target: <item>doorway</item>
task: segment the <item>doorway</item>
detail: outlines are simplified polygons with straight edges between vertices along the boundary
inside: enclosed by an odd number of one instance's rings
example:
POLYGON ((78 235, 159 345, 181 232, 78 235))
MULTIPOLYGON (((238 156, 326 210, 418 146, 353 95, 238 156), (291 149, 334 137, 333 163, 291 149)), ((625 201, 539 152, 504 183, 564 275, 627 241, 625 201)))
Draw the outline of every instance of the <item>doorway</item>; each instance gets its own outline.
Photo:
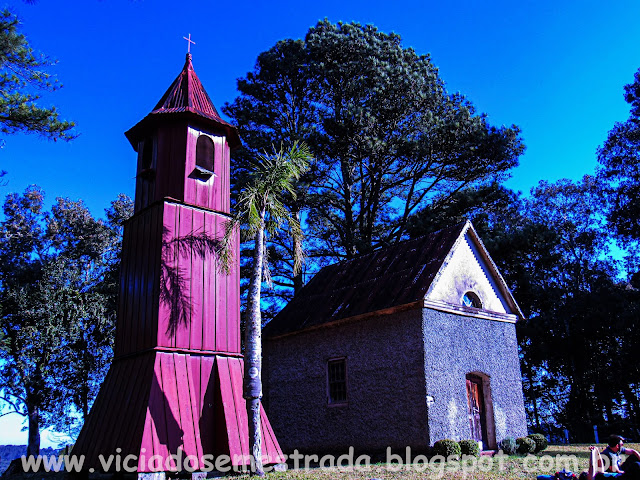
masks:
POLYGON ((483 449, 489 446, 487 432, 486 409, 483 385, 483 379, 479 376, 470 373, 466 377, 466 383, 468 410, 468 416, 470 428, 471 438, 481 443, 483 449))

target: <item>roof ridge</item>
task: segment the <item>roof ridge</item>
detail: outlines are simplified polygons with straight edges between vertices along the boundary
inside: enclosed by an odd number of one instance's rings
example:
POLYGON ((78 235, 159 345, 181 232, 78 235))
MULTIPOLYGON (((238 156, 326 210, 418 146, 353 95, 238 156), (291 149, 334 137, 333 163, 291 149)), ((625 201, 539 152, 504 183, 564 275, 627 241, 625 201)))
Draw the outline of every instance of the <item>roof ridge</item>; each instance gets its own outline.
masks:
POLYGON ((393 248, 411 242, 433 236, 440 233, 447 231, 462 229, 469 221, 468 219, 452 225, 427 233, 414 237, 402 240, 392 244, 380 247, 375 250, 369 251, 371 252, 360 253, 350 259, 343 259, 331 264, 327 265, 321 269, 350 262, 367 256, 376 254, 385 250, 393 248))
POLYGON ((189 72, 195 72, 193 68, 192 61, 192 57, 190 53, 187 53, 185 65, 183 71, 180 75, 186 75, 186 92, 187 106, 193 108, 191 96, 192 88, 192 77, 189 72))

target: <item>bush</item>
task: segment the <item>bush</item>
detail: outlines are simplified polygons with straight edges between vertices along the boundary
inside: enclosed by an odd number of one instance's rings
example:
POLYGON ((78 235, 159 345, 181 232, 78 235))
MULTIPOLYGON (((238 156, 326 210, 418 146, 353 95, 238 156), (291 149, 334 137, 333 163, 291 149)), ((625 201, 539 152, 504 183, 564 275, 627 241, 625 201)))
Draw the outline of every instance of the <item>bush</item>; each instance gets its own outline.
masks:
POLYGON ((499 448, 507 455, 512 455, 516 453, 517 446, 516 441, 513 437, 505 437, 500 443, 499 448))
POLYGON ((447 439, 436 441, 433 447, 433 451, 435 455, 439 455, 444 457, 445 459, 453 455, 457 456, 461 456, 461 448, 459 444, 455 440, 447 439))
POLYGON ((536 442, 532 439, 528 437, 521 437, 516 439, 517 452, 521 454, 525 454, 534 453, 536 449, 536 442))
POLYGON ((538 433, 534 433, 527 436, 527 437, 535 441, 536 446, 534 454, 542 451, 546 449, 548 445, 548 441, 544 435, 538 433))
POLYGON ((480 456, 480 448, 478 442, 474 440, 469 439, 465 439, 458 442, 460 447, 461 453, 463 455, 475 456, 476 457, 480 456))

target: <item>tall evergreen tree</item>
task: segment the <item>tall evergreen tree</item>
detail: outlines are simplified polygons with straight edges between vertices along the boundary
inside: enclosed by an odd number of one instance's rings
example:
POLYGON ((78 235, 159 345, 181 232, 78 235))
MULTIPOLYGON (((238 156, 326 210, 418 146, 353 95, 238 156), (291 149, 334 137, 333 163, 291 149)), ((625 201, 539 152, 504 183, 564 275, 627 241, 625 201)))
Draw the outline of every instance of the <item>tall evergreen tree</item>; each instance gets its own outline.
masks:
POLYGON ((60 120, 56 107, 40 107, 37 102, 40 98, 39 91, 53 91, 61 86, 47 70, 54 62, 43 55, 35 53, 23 34, 19 32, 19 19, 7 9, 0 12, 0 92, 0 132, 7 134, 13 134, 19 132, 34 133, 50 139, 58 139, 69 140, 75 137, 72 131, 74 123, 60 120))
POLYGON ((624 99, 630 106, 630 116, 625 122, 616 122, 613 128, 609 133, 606 141, 598 150, 598 157, 599 165, 598 174, 603 184, 608 187, 606 191, 609 204, 607 216, 613 230, 624 245, 631 248, 629 273, 640 271, 639 259, 640 237, 640 69, 635 74, 633 83, 624 86, 624 99))
MULTIPOLYGON (((249 161, 274 141, 305 140, 317 160, 297 185, 295 202, 285 200, 288 209, 303 221, 311 265, 353 256, 398 241, 407 236, 407 222, 410 215, 438 197, 443 201, 465 187, 503 179, 516 164, 523 147, 517 127, 494 127, 462 95, 448 93, 430 58, 402 46, 399 35, 382 33, 372 25, 330 23, 325 19, 309 30, 304 40, 284 40, 260 55, 254 70, 238 81, 240 95, 233 103, 225 105, 224 111, 234 119, 247 146, 234 167, 245 171, 249 161)), ((270 244, 290 264, 291 245, 270 244)), ((282 272, 288 283, 298 285, 285 261, 282 272)), ((241 191, 243 179, 241 174, 237 179, 236 191, 241 191)))

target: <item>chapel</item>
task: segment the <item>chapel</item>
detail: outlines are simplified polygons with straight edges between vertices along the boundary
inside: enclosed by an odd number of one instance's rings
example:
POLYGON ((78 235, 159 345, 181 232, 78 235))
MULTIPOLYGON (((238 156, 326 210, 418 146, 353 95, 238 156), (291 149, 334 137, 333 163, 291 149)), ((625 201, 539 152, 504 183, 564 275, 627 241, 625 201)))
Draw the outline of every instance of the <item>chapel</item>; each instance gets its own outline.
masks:
POLYGON ((515 325, 524 316, 470 221, 322 268, 264 329, 264 362, 265 404, 274 430, 285 452, 295 449, 306 452, 346 452, 352 445, 356 451, 373 452, 410 447, 421 452, 440 439, 475 439, 486 449, 494 449, 507 435, 515 438, 527 435, 527 430, 515 325))

